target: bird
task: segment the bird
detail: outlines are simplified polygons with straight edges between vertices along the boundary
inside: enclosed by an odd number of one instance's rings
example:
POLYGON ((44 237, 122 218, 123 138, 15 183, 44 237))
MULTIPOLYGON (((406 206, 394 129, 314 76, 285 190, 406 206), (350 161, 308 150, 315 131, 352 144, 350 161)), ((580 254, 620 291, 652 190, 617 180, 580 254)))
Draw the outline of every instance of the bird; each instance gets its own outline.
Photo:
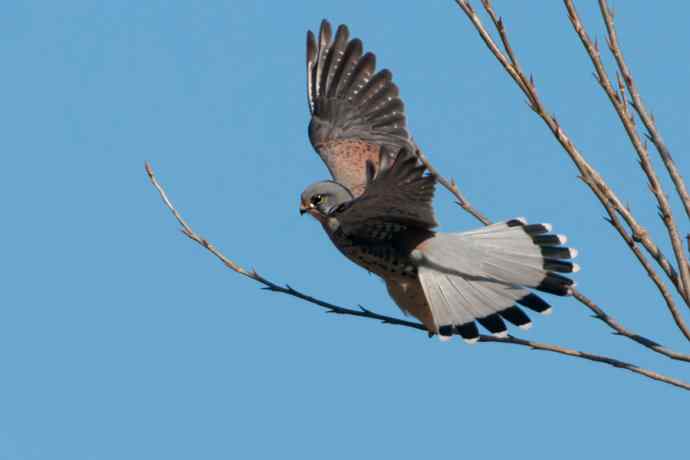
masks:
POLYGON ((523 218, 515 218, 469 231, 454 233, 438 232, 433 200, 437 179, 419 159, 419 150, 407 127, 404 106, 390 70, 376 70, 376 56, 364 51, 361 39, 351 38, 348 27, 340 24, 334 36, 330 23, 323 19, 317 39, 313 32, 307 31, 306 59, 308 104, 311 115, 308 130, 310 142, 327 167, 333 179, 310 184, 300 196, 299 213, 311 215, 322 227, 336 248, 350 260, 383 280, 391 297, 404 314, 416 317, 430 333, 446 341, 458 334, 467 343, 476 343, 480 337, 479 325, 496 337, 508 337, 506 322, 525 330, 533 324, 521 306, 541 314, 550 314, 551 305, 531 290, 562 296, 572 295, 575 282, 562 274, 578 272, 580 267, 568 259, 576 258, 577 250, 563 246, 567 240, 565 236, 551 233, 551 224, 530 224, 523 218))

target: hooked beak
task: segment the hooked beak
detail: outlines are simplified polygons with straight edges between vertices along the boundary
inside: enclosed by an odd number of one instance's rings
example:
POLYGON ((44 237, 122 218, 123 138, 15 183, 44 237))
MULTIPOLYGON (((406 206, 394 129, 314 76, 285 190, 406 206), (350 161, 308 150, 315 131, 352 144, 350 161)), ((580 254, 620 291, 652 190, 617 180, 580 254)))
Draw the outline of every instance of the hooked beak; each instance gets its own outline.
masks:
POLYGON ((309 206, 307 206, 303 203, 300 203, 299 211, 300 215, 301 216, 308 212, 309 210, 309 206))

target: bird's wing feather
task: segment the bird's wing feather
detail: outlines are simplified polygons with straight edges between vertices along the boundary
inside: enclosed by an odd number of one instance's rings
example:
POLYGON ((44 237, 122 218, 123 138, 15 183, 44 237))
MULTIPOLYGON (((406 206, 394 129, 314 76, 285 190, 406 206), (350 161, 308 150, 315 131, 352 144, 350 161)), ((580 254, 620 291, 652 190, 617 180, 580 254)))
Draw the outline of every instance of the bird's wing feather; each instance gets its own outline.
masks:
MULTIPOLYGON (((409 227, 431 229, 437 225, 433 210, 432 203, 435 187, 435 177, 425 174, 425 168, 409 150, 403 149, 396 156, 391 164, 378 172, 369 182, 364 193, 359 197, 346 203, 336 210, 334 215, 340 223, 342 230, 348 235, 365 240, 373 240, 390 239, 392 234, 409 227)), ((382 155, 386 155, 385 148, 382 155)))
POLYGON ((362 42, 358 39, 349 40, 349 31, 345 25, 339 26, 333 38, 330 23, 324 20, 321 25, 318 41, 310 30, 307 35, 307 89, 309 106, 312 117, 309 127, 309 135, 311 143, 327 166, 334 180, 347 187, 357 196, 363 192, 366 181, 365 166, 368 162, 378 169, 381 146, 387 146, 390 153, 396 153, 402 148, 414 148, 407 129, 403 103, 390 71, 385 69, 375 73, 376 59, 373 53, 363 53, 362 42))

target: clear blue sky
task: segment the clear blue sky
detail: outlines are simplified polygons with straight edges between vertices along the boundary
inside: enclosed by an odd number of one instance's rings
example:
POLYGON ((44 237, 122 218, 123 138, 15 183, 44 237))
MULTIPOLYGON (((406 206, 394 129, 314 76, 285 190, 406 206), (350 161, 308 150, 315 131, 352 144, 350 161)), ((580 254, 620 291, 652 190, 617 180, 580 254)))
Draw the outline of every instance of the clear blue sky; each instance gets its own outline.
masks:
MULTIPOLYGON (((259 290, 256 284, 231 272, 181 234, 144 175, 143 161, 150 160, 175 203, 196 230, 217 244, 228 256, 268 277, 344 306, 363 304, 385 314, 399 314, 381 283, 337 254, 315 221, 297 216, 298 196, 306 185, 328 174, 308 143, 304 66, 304 35, 325 17, 350 27, 395 75, 405 101, 412 132, 440 170, 455 177, 471 201, 496 220, 520 215, 551 223, 580 249, 579 287, 629 327, 681 350, 688 350, 659 299, 625 246, 601 218, 603 212, 541 121, 536 118, 452 1, 408 2, 335 1, 281 2, 235 0, 227 2, 6 2, 0 22, 2 66, 0 192, 3 211, 0 307, 0 459, 59 459, 402 458, 528 455, 532 458, 643 457, 679 454, 686 448, 689 393, 599 364, 503 345, 442 344, 412 330, 326 314, 296 299, 259 290)), ((590 64, 568 22, 560 2, 497 2, 524 67, 533 72, 543 98, 581 149, 656 233, 661 230, 633 153, 595 81, 590 64)), ((615 1, 623 48, 681 170, 690 179, 688 18, 690 6, 680 1, 668 8, 650 7, 647 1, 615 1)), ((552 299, 556 310, 523 336, 627 359, 688 380, 690 371, 618 338, 570 299, 552 299)), ((477 225, 440 192, 436 202, 444 230, 462 231, 477 225)), ((601 39, 603 28, 592 2, 577 2, 589 29, 601 39)))

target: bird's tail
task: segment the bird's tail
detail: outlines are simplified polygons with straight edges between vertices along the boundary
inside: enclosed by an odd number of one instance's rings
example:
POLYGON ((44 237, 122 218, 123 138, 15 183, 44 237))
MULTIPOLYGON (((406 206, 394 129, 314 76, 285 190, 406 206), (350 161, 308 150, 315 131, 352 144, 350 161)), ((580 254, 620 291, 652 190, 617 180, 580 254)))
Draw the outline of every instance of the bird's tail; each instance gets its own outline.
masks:
POLYGON ((528 224, 524 219, 519 218, 463 233, 438 233, 418 248, 419 278, 432 312, 437 333, 443 338, 457 333, 469 342, 478 341, 479 333, 475 320, 495 336, 507 336, 507 330, 503 320, 525 329, 531 326, 530 318, 515 304, 521 305, 539 313, 548 314, 551 309, 548 303, 526 289, 531 288, 561 296, 568 295, 575 282, 559 273, 577 272, 580 266, 563 259, 573 259, 577 254, 576 250, 562 246, 566 241, 565 236, 552 234, 550 224, 528 224))

